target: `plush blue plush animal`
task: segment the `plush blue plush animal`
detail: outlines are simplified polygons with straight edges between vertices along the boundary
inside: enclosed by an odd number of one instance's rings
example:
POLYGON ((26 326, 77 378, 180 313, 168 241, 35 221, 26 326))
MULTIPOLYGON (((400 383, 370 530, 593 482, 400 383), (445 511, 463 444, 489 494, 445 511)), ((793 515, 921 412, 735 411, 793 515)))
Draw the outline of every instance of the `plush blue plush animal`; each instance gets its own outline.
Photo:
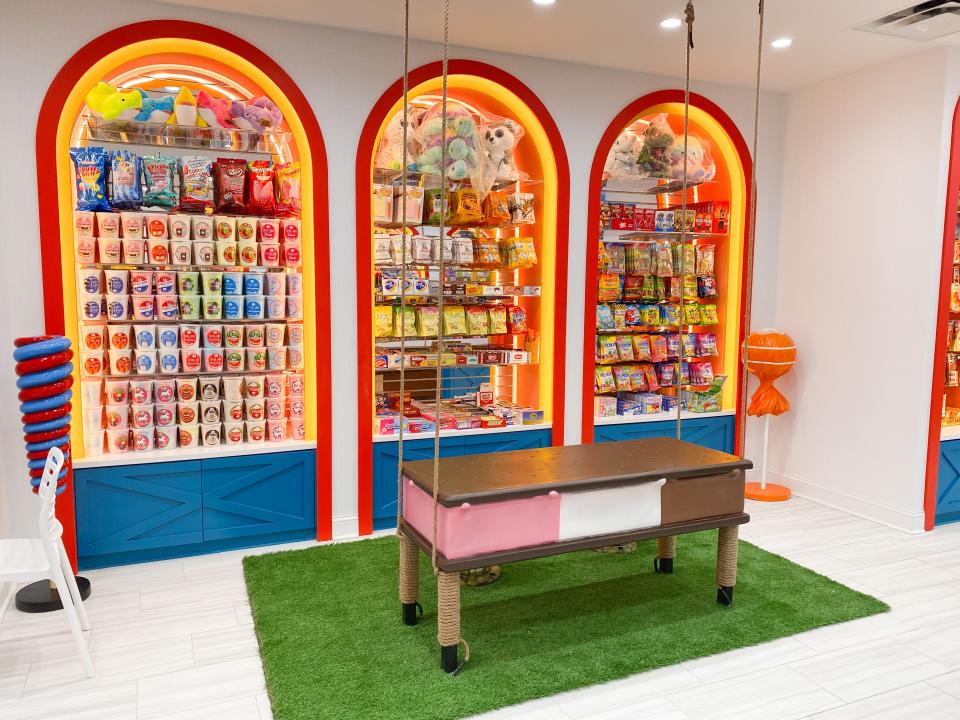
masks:
POLYGON ((166 123, 174 109, 174 99, 172 95, 167 95, 157 99, 148 96, 144 91, 140 90, 142 97, 142 103, 140 112, 135 118, 136 121, 155 123, 166 123))

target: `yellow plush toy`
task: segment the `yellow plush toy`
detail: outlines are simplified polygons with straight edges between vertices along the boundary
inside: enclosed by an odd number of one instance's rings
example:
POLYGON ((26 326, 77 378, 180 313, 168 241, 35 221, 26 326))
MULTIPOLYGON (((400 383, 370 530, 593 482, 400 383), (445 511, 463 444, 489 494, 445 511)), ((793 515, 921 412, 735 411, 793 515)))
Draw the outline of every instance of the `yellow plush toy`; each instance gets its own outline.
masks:
POLYGON ((108 83, 100 82, 87 94, 85 100, 92 113, 96 116, 108 120, 120 119, 125 120, 133 119, 140 111, 142 104, 142 94, 137 90, 119 90, 108 83))
POLYGON ((187 87, 183 86, 180 90, 174 101, 174 112, 169 118, 167 123, 173 125, 192 127, 209 127, 204 119, 199 116, 197 103, 196 99, 192 93, 187 87))

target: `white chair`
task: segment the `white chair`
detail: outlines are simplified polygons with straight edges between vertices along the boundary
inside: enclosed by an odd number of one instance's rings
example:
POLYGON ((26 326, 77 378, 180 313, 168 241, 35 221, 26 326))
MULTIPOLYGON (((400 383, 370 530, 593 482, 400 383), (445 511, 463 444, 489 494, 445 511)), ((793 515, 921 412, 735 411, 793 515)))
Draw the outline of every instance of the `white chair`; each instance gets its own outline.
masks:
POLYGON ((41 500, 39 519, 40 539, 0 539, 0 582, 7 581, 18 583, 48 579, 55 584, 61 599, 64 611, 87 677, 93 677, 94 671, 82 630, 89 630, 90 625, 62 539, 63 527, 55 516, 55 504, 57 481, 64 462, 64 455, 58 447, 50 448, 41 478, 38 493, 41 500))

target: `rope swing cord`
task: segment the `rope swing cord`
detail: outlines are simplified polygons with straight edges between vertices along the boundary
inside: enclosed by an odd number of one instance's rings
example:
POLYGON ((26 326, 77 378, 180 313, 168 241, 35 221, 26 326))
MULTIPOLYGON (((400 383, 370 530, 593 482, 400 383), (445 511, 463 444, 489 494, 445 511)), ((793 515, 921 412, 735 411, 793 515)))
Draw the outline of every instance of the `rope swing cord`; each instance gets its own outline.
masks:
MULTIPOLYGON (((758 8, 759 20, 757 51, 754 120, 752 148, 750 207, 748 214, 750 225, 749 237, 746 250, 746 277, 742 280, 745 284, 744 303, 744 338, 742 350, 739 409, 745 414, 747 406, 748 386, 747 350, 746 337, 750 330, 752 317, 752 282, 754 270, 754 249, 756 237, 757 193, 757 158, 761 81, 761 69, 763 41, 765 0, 759 0, 758 8)), ((740 422, 738 442, 741 458, 745 458, 746 418, 742 417, 740 422)))

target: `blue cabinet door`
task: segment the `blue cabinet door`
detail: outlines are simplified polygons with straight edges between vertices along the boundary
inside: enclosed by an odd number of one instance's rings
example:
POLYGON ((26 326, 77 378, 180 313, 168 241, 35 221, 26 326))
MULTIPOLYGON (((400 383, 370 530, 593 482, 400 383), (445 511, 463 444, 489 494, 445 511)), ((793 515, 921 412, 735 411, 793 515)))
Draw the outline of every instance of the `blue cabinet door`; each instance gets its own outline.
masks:
POLYGON ((550 430, 543 429, 539 430, 532 429, 527 431, 474 435, 465 437, 465 447, 464 454, 468 455, 547 447, 551 441, 551 435, 550 430))
MULTIPOLYGON (((398 441, 373 443, 373 529, 382 529, 395 526, 397 509, 397 479, 398 441)), ((405 436, 404 445, 404 461, 431 459, 434 455, 434 442, 432 438, 411 440, 405 436)), ((464 448, 464 438, 440 438, 440 457, 462 456, 464 448)))
POLYGON ((611 442, 629 440, 635 440, 656 437, 675 437, 676 432, 675 424, 665 420, 664 422, 648 422, 608 425, 597 425, 594 429, 594 442, 611 442))
POLYGON ((201 460, 202 474, 203 538, 204 542, 234 538, 245 538, 314 528, 316 515, 315 462, 312 452, 283 452, 258 455, 201 460))
MULTIPOLYGON (((681 438, 686 441, 724 452, 732 453, 734 446, 735 416, 726 416, 683 419, 681 425, 681 438)), ((604 442, 640 439, 654 437, 676 437, 676 422, 668 420, 663 421, 632 423, 612 425, 596 425, 594 431, 594 442, 604 442)))
POLYGON ((78 538, 78 554, 83 557, 147 550, 196 543, 202 540, 201 481, 201 467, 198 461, 154 463, 114 467, 78 469, 75 473, 76 506, 78 538))
POLYGON ((941 442, 936 499, 936 506, 935 521, 938 523, 960 521, 960 440, 941 442))

